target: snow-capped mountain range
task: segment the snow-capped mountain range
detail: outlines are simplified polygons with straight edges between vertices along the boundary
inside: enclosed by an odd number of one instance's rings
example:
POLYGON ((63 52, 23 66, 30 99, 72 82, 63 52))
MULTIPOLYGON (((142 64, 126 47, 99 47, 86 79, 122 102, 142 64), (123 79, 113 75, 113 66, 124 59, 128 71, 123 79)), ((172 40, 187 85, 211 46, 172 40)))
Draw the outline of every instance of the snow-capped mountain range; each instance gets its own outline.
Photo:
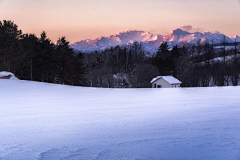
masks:
POLYGON ((184 30, 183 28, 179 28, 177 29, 172 31, 166 35, 152 34, 148 32, 143 31, 129 30, 124 31, 108 37, 100 37, 94 40, 89 39, 76 42, 70 45, 73 49, 78 50, 84 52, 89 52, 97 50, 102 50, 119 45, 126 45, 131 44, 134 42, 142 42, 143 46, 145 49, 145 51, 152 52, 156 52, 162 42, 168 42, 169 46, 171 47, 180 43, 181 42, 187 42, 191 44, 195 43, 199 40, 203 43, 207 41, 210 42, 214 42, 212 43, 218 44, 222 42, 224 36, 226 37, 225 40, 230 43, 236 42, 234 41, 240 42, 240 37, 236 35, 236 36, 227 37, 227 36, 218 32, 213 33, 206 31, 202 32, 198 31, 194 32, 190 32, 189 30, 184 30))

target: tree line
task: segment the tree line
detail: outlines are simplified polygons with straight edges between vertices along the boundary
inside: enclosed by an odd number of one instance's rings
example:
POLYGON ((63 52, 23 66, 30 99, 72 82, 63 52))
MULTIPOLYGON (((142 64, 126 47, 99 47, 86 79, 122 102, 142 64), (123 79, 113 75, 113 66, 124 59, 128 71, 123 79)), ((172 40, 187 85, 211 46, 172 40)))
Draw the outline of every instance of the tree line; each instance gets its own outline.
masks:
POLYGON ((23 34, 22 32, 15 23, 11 21, 4 20, 0 22, 0 70, 8 71, 12 72, 19 78, 25 80, 30 80, 46 82, 55 83, 74 85, 86 85, 87 81, 85 77, 86 73, 86 70, 83 63, 83 56, 80 52, 78 55, 74 55, 73 49, 69 47, 69 42, 63 37, 59 38, 56 44, 52 43, 50 39, 46 35, 44 31, 41 33, 40 38, 33 34, 23 34))
POLYGON ((182 81, 182 87, 199 87, 216 86, 239 85, 240 77, 240 60, 238 43, 236 41, 230 49, 227 49, 228 44, 224 37, 219 47, 215 46, 213 42, 206 42, 202 44, 200 40, 195 44, 181 43, 171 48, 167 42, 162 43, 156 53, 150 54, 145 52, 142 44, 137 42, 127 45, 111 47, 102 51, 96 51, 89 53, 83 53, 75 51, 69 47, 69 42, 63 37, 59 38, 55 45, 47 36, 45 32, 41 32, 40 39, 33 34, 24 34, 13 21, 0 21, 0 71, 4 70, 12 72, 20 79, 72 85, 112 88, 146 88, 151 87, 150 80, 158 75, 172 75, 182 81))
POLYGON ((235 86, 240 84, 240 65, 239 48, 236 41, 233 46, 235 47, 227 48, 228 43, 224 36, 221 43, 219 46, 215 46, 213 42, 206 42, 201 45, 200 40, 195 44, 181 43, 177 46, 174 46, 170 52, 168 49, 168 45, 166 42, 161 45, 157 54, 153 58, 156 62, 153 63, 156 65, 161 65, 158 67, 161 73, 172 71, 172 75, 173 75, 183 82, 182 86, 189 87, 197 87, 220 86, 227 86, 231 85, 235 86), (173 61, 167 65, 172 64, 172 66, 164 69, 164 58, 166 62, 167 61, 173 61))
POLYGON ((124 46, 120 46, 112 47, 103 51, 97 51, 90 53, 84 55, 84 63, 88 71, 87 77, 89 81, 89 85, 95 87, 121 88, 141 88, 150 87, 150 83, 151 79, 159 74, 157 66, 152 65, 149 61, 148 55, 145 54, 144 49, 141 43, 135 42, 133 44, 124 46))

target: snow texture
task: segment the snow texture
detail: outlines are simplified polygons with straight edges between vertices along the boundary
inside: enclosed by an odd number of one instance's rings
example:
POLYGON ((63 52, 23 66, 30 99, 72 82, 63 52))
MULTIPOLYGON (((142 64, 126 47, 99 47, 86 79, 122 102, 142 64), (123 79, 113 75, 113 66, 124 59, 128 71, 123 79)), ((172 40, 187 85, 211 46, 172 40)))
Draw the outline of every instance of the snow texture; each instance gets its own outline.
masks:
POLYGON ((173 84, 179 84, 183 83, 174 77, 172 76, 158 76, 154 78, 153 78, 151 82, 149 83, 152 83, 161 78, 162 78, 170 84, 172 85, 173 84))
POLYGON ((189 160, 215 159, 220 160, 225 160, 227 159, 236 160, 240 159, 240 87, 198 88, 156 89, 152 88, 146 89, 109 89, 78 87, 60 85, 36 82, 7 80, 1 79, 0 84, 1 89, 0 96, 0 160, 7 160, 107 160, 172 160, 176 159, 189 160))

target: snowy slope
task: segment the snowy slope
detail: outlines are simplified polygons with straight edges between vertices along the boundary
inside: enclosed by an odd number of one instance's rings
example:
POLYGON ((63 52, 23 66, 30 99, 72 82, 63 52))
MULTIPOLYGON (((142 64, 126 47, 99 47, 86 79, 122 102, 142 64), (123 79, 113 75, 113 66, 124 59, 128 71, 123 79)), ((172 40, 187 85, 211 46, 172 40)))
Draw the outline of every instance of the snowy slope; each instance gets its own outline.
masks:
POLYGON ((63 159, 70 160, 125 160, 136 159, 140 160, 173 159, 195 160, 210 159, 215 159, 222 160, 229 159, 236 160, 240 158, 240 97, 240 87, 198 88, 163 89, 111 89, 91 88, 67 86, 44 83, 24 81, 0 80, 0 85, 1 89, 0 96, 0 160, 26 160, 30 159, 47 160, 63 159))
MULTIPOLYGON (((197 30, 196 29, 195 32, 191 32, 195 30, 185 30, 181 27, 177 29, 172 31, 168 34, 164 36, 148 33, 150 32, 138 31, 133 31, 129 30, 107 37, 100 37, 94 40, 83 40, 70 45, 72 46, 71 47, 77 50, 85 52, 90 52, 96 50, 101 50, 119 45, 126 45, 130 43, 132 43, 136 41, 138 42, 142 42, 143 45, 146 51, 151 52, 156 52, 162 42, 168 42, 171 48, 172 47, 180 43, 181 42, 187 42, 191 44, 195 44, 200 39, 202 44, 203 43, 207 41, 211 43, 218 44, 222 42, 225 35, 218 32, 213 33, 205 31, 201 32, 197 30)), ((230 43, 234 42, 236 37, 238 42, 239 39, 240 40, 238 36, 228 37, 226 35, 226 41, 230 43)))

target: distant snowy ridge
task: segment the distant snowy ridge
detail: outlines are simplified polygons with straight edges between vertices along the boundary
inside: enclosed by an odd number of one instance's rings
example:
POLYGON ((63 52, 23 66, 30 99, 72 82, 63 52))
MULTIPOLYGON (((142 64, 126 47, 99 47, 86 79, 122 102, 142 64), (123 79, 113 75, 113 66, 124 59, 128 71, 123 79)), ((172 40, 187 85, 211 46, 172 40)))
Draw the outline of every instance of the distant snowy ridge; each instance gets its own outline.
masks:
POLYGON ((114 47, 118 45, 128 45, 129 43, 138 42, 142 42, 142 44, 145 49, 145 51, 152 52, 156 52, 162 42, 168 42, 170 47, 171 47, 180 43, 181 42, 187 42, 191 44, 196 43, 199 39, 201 43, 203 43, 207 41, 211 43, 218 44, 222 42, 223 41, 223 37, 225 36, 225 40, 230 43, 236 42, 234 41, 240 42, 240 37, 236 35, 236 36, 227 37, 227 36, 218 32, 212 33, 207 31, 201 32, 200 29, 196 29, 186 30, 186 28, 181 27, 177 29, 172 31, 166 35, 164 36, 156 34, 152 34, 148 32, 132 30, 127 30, 108 37, 100 37, 94 40, 89 40, 91 39, 84 40, 71 44, 70 46, 76 50, 84 52, 89 52, 97 50, 105 50, 103 49, 114 47))
POLYGON ((240 42, 240 37, 237 35, 233 36, 228 37, 235 42, 236 39, 236 42, 240 42))
POLYGON ((161 35, 153 34, 152 34, 148 32, 132 30, 125 30, 127 31, 120 32, 114 35, 112 35, 108 37, 100 37, 94 40, 89 40, 91 39, 84 40, 71 44, 71 47, 77 50, 85 52, 90 52, 96 50, 102 50, 107 48, 114 47, 118 45, 126 45, 130 43, 137 42, 142 42, 155 41, 161 37, 161 35))

